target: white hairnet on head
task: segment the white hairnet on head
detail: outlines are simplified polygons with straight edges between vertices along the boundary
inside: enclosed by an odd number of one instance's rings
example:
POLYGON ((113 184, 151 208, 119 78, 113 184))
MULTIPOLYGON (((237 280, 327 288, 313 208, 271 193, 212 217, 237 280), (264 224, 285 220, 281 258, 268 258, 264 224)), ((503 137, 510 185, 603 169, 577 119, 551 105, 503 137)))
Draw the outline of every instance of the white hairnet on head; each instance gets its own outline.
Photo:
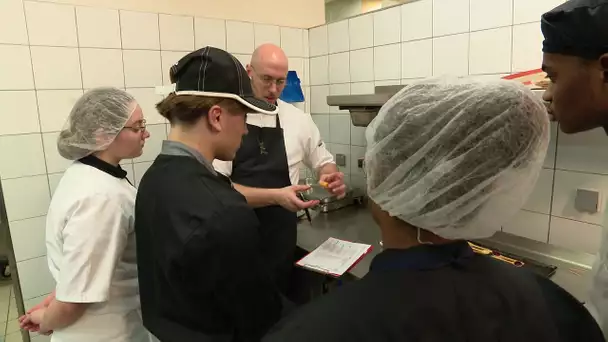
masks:
POLYGON ((135 109, 135 98, 121 89, 103 87, 91 90, 85 93, 75 104, 58 138, 57 145, 60 156, 70 160, 76 160, 96 152, 105 150, 114 140, 124 127, 135 109))
POLYGON ((477 82, 465 78, 443 79, 427 80, 407 86, 386 103, 366 130, 367 146, 365 161, 369 197, 383 210, 415 227, 427 230, 447 239, 462 239, 490 237, 514 214, 521 208, 532 190, 542 167, 549 140, 549 124, 547 112, 541 100, 523 85, 511 81, 477 82))

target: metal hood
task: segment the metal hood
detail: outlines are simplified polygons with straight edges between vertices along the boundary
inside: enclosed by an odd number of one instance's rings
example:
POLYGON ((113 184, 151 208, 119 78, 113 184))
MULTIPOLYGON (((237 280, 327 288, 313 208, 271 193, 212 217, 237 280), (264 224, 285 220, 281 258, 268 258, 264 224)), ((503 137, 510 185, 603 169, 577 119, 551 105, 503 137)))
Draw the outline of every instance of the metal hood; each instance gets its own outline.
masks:
POLYGON ((374 94, 354 95, 336 95, 327 97, 327 104, 330 106, 338 106, 340 110, 347 110, 350 112, 351 120, 354 126, 361 127, 367 127, 369 124, 378 113, 380 109, 387 101, 404 87, 404 85, 396 85, 394 86, 376 86, 375 89, 374 94))
MULTIPOLYGON (((376 86, 374 94, 352 95, 336 95, 327 97, 327 104, 330 106, 338 106, 340 110, 349 110, 353 125, 359 127, 367 127, 371 121, 375 118, 382 106, 392 97, 402 89, 406 85, 395 85, 393 86, 376 86)), ((545 90, 536 88, 531 90, 538 96, 541 97, 545 90)))

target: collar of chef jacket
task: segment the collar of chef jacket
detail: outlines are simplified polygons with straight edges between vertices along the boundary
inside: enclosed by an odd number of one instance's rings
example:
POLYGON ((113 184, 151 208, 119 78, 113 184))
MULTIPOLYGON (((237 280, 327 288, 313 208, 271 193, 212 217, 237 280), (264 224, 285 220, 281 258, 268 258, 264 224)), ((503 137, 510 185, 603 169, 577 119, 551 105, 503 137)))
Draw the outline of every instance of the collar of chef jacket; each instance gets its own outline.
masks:
POLYGON ((457 241, 452 243, 440 245, 421 245, 406 249, 387 249, 375 257, 370 267, 370 272, 380 271, 403 270, 430 270, 442 268, 450 265, 456 267, 460 264, 465 262, 474 256, 474 253, 466 241, 457 241))
POLYGON ((127 171, 121 168, 120 165, 115 166, 104 161, 92 155, 88 155, 78 160, 80 162, 86 165, 88 165, 119 179, 126 179, 127 171))

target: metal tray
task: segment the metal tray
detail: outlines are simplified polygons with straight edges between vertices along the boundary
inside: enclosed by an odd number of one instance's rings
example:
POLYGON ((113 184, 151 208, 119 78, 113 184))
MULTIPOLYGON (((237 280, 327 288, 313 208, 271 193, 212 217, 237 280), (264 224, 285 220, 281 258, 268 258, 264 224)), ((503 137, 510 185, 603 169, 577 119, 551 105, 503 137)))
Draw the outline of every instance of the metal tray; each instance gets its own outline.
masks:
POLYGON ((527 269, 538 274, 547 278, 551 278, 555 274, 557 267, 553 265, 549 265, 536 260, 509 253, 504 252, 497 249, 492 249, 476 241, 475 240, 474 244, 481 247, 489 250, 494 253, 508 257, 522 262, 523 266, 522 267, 523 269, 527 269))

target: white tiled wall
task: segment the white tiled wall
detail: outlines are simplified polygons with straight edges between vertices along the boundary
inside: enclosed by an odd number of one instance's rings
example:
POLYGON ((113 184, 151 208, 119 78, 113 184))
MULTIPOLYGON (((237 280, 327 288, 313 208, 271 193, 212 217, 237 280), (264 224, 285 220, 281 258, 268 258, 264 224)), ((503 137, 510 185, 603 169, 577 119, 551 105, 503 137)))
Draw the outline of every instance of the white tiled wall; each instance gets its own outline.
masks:
MULTIPOLYGON (((44 236, 44 222, 51 196, 69 162, 60 157, 56 150, 55 141, 73 104, 84 91, 97 86, 115 86, 126 90, 133 94, 143 108, 151 134, 142 156, 122 163, 130 178, 137 183, 160 150, 161 142, 167 136, 167 124, 153 107, 161 98, 155 94, 154 87, 168 82, 168 68, 189 51, 207 45, 223 48, 236 55, 243 63, 247 63, 256 45, 271 42, 282 46, 289 57, 292 69, 297 70, 308 94, 308 31, 294 28, 222 20, 56 4, 35 1, 1 0, 0 5, 0 172, 23 294, 26 301, 43 295, 51 291, 54 285, 46 264, 44 236)), ((327 84, 328 79, 314 79, 327 84)))
MULTIPOLYGON (((347 113, 327 107, 326 95, 374 93, 373 85, 404 84, 425 77, 444 74, 473 75, 481 79, 496 78, 515 72, 539 68, 542 57, 541 49, 542 37, 539 20, 542 14, 563 2, 559 0, 422 0, 319 27, 310 30, 310 49, 311 111, 323 137, 329 143, 331 152, 347 154, 347 166, 342 168, 352 184, 362 184, 364 179, 355 159, 364 155, 364 128, 353 127, 349 122, 347 113)), ((588 214, 580 213, 574 207, 574 195, 577 188, 599 189, 608 199, 608 156, 605 149, 608 139, 602 130, 575 135, 558 134, 557 125, 552 125, 552 141, 541 177, 534 192, 520 213, 502 229, 506 231, 533 239, 593 253, 597 250, 604 213, 588 214)))
MULTIPOLYGON (((152 135, 142 156, 122 164, 136 184, 156 155, 167 132, 166 122, 153 109, 159 98, 152 87, 168 83, 168 68, 189 50, 207 45, 227 49, 246 65, 256 45, 266 42, 280 44, 289 56, 292 70, 297 70, 304 86, 306 104, 331 152, 347 155, 346 165, 342 169, 352 185, 364 186, 365 179, 356 161, 365 154, 364 128, 351 126, 348 114, 325 104, 328 95, 373 93, 375 85, 403 84, 428 76, 444 74, 473 75, 487 79, 538 67, 541 59, 540 15, 564 0, 422 0, 307 30, 233 21, 54 4, 36 1, 2 0, 0 7, 0 170, 24 298, 30 305, 52 289, 53 283, 46 266, 44 242, 44 218, 51 196, 68 164, 56 152, 54 141, 72 105, 83 91, 99 85, 113 85, 130 91, 139 101, 146 115, 152 135)), ((603 213, 585 214, 575 211, 572 196, 578 187, 598 189, 608 194, 608 163, 603 148, 606 137, 600 130, 574 136, 560 134, 552 126, 552 143, 540 181, 524 209, 502 229, 531 238, 589 252, 597 250, 603 213)))

